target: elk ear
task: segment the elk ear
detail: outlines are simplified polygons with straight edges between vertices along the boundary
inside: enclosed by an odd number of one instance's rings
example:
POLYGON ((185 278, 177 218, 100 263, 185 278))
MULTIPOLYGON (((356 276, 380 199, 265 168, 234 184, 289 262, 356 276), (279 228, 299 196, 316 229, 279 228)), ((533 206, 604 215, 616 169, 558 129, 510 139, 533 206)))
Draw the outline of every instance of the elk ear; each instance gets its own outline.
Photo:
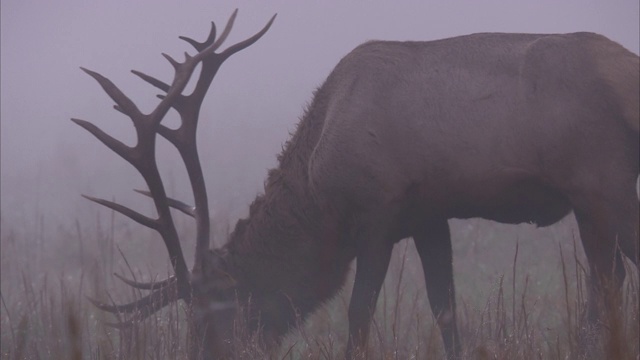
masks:
POLYGON ((237 283, 233 276, 228 271, 228 264, 226 260, 225 253, 221 250, 214 250, 208 252, 204 259, 202 272, 203 276, 203 280, 207 282, 207 284, 215 288, 216 290, 221 291, 227 290, 235 287, 237 283))
POLYGON ((225 272, 218 272, 213 279, 211 279, 213 286, 221 291, 228 290, 235 287, 237 283, 235 279, 229 274, 225 272))

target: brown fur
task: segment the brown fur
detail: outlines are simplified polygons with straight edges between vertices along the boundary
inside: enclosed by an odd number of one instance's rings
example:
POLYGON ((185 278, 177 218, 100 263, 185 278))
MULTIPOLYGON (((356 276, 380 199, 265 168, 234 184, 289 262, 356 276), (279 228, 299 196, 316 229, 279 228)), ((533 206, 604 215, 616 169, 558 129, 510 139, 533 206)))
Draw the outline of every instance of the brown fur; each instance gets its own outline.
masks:
MULTIPOLYGON (((451 246, 447 219, 480 217, 508 223, 533 222, 546 227, 575 210, 592 275, 589 316, 597 318, 596 298, 603 282, 624 278, 624 270, 618 260, 612 277, 617 243, 624 254, 637 263, 638 235, 638 201, 635 190, 638 173, 638 56, 598 34, 580 33, 563 35, 506 34, 479 34, 430 42, 370 42, 359 46, 342 60, 315 95, 313 101, 278 160, 279 166, 269 172, 264 193, 251 204, 249 218, 239 221, 226 246, 213 252, 209 282, 225 273, 235 279, 235 286, 210 296, 211 301, 238 299, 250 331, 261 330, 266 347, 274 346, 289 329, 340 290, 351 260, 358 258, 354 289, 349 311, 350 334, 348 357, 361 350, 366 342, 370 318, 387 266, 393 244, 405 237, 413 237, 422 260, 431 307, 439 321, 448 355, 453 355, 459 346, 451 265, 451 246)), ((221 317, 212 312, 209 317, 212 353, 229 354, 223 340, 232 336, 232 313, 221 317)))

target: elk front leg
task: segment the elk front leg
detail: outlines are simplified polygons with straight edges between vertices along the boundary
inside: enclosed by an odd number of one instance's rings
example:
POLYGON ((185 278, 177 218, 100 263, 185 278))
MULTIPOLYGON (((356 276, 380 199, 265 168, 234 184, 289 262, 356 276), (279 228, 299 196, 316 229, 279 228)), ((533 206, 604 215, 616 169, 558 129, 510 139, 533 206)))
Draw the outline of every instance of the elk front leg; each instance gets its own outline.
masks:
MULTIPOLYGON (((621 316, 621 288, 625 275, 622 252, 637 264, 639 209, 635 190, 636 178, 632 176, 625 178, 615 178, 612 174, 598 178, 604 186, 584 192, 572 199, 582 242, 589 265, 589 272, 587 314, 587 331, 581 331, 581 342, 592 343, 591 336, 601 334, 613 334, 611 328, 615 323, 610 323, 621 316)), ((612 336, 607 340, 616 341, 618 337, 612 336)))
POLYGON ((349 323, 349 336, 346 354, 346 359, 352 359, 366 354, 366 346, 371 320, 380 290, 386 274, 392 251, 393 243, 381 237, 382 232, 367 231, 372 237, 359 239, 355 280, 348 313, 349 323))
POLYGON ((456 317, 455 293, 453 277, 452 260, 452 251, 449 227, 446 218, 424 222, 421 227, 415 231, 413 238, 422 264, 428 298, 434 316, 440 329, 443 339, 445 350, 448 357, 452 358, 460 354, 460 348, 456 317))

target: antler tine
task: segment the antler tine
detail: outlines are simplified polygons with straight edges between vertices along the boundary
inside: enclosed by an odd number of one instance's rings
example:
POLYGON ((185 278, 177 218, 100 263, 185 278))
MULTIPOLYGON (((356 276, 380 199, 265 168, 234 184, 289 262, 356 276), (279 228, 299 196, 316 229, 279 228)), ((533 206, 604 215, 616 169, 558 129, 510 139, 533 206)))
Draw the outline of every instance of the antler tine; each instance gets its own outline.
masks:
POLYGON ((81 67, 83 71, 92 77, 100 84, 103 89, 116 104, 122 109, 122 111, 133 118, 134 117, 138 118, 142 115, 141 113, 132 100, 127 97, 116 85, 107 78, 96 72, 89 70, 85 68, 81 67))
POLYGON ((154 290, 166 287, 172 285, 176 280, 175 276, 171 276, 165 280, 152 282, 139 282, 128 279, 117 273, 112 274, 120 280, 126 284, 132 287, 143 290, 154 290))
MULTIPOLYGON (((178 200, 168 197, 167 196, 167 200, 170 207, 179 210, 185 214, 195 218, 195 207, 187 204, 178 200)), ((147 191, 136 189, 133 190, 136 192, 142 194, 149 197, 152 197, 151 193, 147 191)))
POLYGON ((169 285, 162 287, 135 301, 126 304, 116 305, 111 305, 103 303, 90 297, 86 297, 93 305, 101 310, 112 313, 128 314, 140 312, 147 315, 145 317, 173 302, 185 298, 184 294, 181 294, 177 286, 177 282, 171 282, 169 285))
POLYGON ((191 38, 184 36, 179 36, 180 39, 185 41, 192 45, 196 50, 201 51, 215 42, 214 49, 217 49, 226 39, 233 25, 238 12, 236 8, 228 20, 222 33, 219 39, 216 42, 216 27, 214 22, 211 23, 211 29, 208 38, 203 42, 199 42, 191 38))
POLYGON ((131 70, 131 72, 157 88, 165 92, 169 92, 168 91, 171 86, 153 77, 136 70, 131 70))
MULTIPOLYGON (((114 138, 107 134, 91 122, 79 119, 73 118, 70 120, 72 121, 86 130, 96 137, 100 141, 124 159, 133 165, 136 166, 135 160, 132 154, 134 150, 120 141, 114 138)), ((118 108, 118 109, 124 113, 122 109, 118 108)))
POLYGON ((216 37, 216 27, 214 22, 211 22, 211 29, 208 37, 207 40, 201 43, 191 38, 184 36, 179 36, 179 39, 183 40, 187 42, 193 46, 197 51, 201 51, 208 46, 214 42, 216 37))
POLYGON ((228 20, 223 31, 218 39, 215 41, 214 46, 215 49, 219 48, 224 42, 230 33, 233 26, 238 13, 238 9, 236 8, 228 20))
POLYGON ((84 198, 102 205, 120 213, 143 225, 152 229, 158 229, 158 223, 154 220, 139 213, 131 209, 117 203, 110 201, 85 195, 82 195, 84 198))
POLYGON ((269 29, 275 20, 278 14, 274 14, 267 24, 264 26, 262 30, 257 33, 253 36, 241 42, 235 44, 224 50, 220 55, 227 57, 237 52, 246 48, 254 43, 262 37, 269 29))

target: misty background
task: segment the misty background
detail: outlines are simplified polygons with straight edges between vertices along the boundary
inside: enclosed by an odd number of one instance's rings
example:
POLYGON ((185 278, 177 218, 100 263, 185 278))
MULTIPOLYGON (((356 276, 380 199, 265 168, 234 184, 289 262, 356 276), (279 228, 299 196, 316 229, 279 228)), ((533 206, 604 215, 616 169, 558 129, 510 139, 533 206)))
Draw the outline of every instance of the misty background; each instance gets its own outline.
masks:
MULTIPOLYGON (((276 165, 276 157, 318 87, 338 61, 359 43, 374 39, 397 40, 432 40, 477 32, 515 32, 560 33, 587 31, 601 33, 638 54, 640 13, 638 0, 506 1, 375 1, 363 2, 321 1, 196 1, 182 2, 160 1, 41 1, 8 0, 1 3, 1 144, 1 231, 38 227, 43 234, 58 228, 72 226, 76 220, 87 224, 111 212, 80 197, 80 193, 114 200, 153 215, 151 201, 130 191, 145 186, 137 171, 85 131, 68 120, 73 117, 91 121, 110 134, 133 146, 135 133, 128 118, 112 109, 112 102, 95 81, 78 69, 82 66, 98 72, 112 80, 146 113, 157 104, 156 90, 128 72, 133 68, 168 82, 173 76, 172 68, 160 54, 164 52, 182 61, 184 51, 195 52, 177 36, 183 35, 202 41, 207 37, 211 20, 215 21, 221 31, 235 7, 240 9, 233 31, 227 40, 227 46, 249 37, 262 28, 273 14, 279 14, 273 26, 259 42, 230 58, 220 70, 203 105, 198 136, 200 155, 208 186, 211 212, 217 225, 232 222, 247 213, 249 203, 261 189, 268 169, 276 165)), ((176 151, 161 139, 158 159, 169 195, 193 203, 185 172, 176 151)), ((176 124, 175 114, 171 114, 167 124, 176 124)), ((133 223, 121 216, 118 221, 133 223)))

